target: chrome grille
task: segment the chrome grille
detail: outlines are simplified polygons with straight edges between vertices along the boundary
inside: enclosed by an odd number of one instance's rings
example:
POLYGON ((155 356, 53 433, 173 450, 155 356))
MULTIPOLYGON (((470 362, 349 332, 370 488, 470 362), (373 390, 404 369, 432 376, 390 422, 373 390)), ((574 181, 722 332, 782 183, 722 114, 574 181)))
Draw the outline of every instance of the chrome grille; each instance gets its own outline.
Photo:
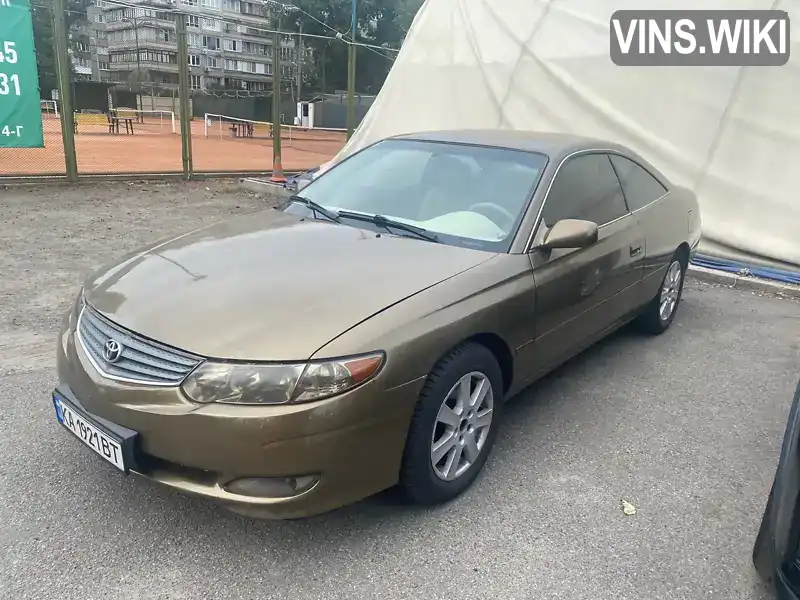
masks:
POLYGON ((111 322, 86 305, 81 312, 77 328, 79 342, 94 366, 102 375, 110 379, 126 382, 162 386, 175 386, 180 384, 183 380, 203 359, 188 353, 176 350, 141 337, 111 322), (107 359, 104 352, 105 346, 110 341, 116 342, 121 349, 118 358, 112 362, 107 359))

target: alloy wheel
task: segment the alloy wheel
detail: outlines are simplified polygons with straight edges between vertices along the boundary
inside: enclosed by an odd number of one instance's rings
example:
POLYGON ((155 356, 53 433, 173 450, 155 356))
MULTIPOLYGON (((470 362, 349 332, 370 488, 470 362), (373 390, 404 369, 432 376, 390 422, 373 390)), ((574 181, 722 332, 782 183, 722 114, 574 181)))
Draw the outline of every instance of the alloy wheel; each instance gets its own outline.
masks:
POLYGON ((672 315, 677 304, 681 288, 682 280, 682 267, 680 262, 676 260, 671 263, 663 283, 660 295, 659 306, 659 316, 662 321, 667 321, 672 315))
POLYGON ((460 477, 476 463, 486 443, 492 423, 494 404, 494 399, 491 381, 484 373, 473 371, 461 377, 446 396, 438 412, 431 443, 431 463, 438 478, 445 481, 452 481, 460 477))

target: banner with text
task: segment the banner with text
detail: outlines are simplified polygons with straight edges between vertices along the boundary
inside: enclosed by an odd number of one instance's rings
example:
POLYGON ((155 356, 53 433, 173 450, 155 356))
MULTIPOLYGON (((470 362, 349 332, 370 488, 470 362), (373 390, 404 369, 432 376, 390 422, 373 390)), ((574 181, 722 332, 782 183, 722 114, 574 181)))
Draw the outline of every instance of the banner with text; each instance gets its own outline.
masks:
POLYGON ((37 67, 34 42, 30 0, 0 0, 0 147, 43 147, 44 143, 37 67))

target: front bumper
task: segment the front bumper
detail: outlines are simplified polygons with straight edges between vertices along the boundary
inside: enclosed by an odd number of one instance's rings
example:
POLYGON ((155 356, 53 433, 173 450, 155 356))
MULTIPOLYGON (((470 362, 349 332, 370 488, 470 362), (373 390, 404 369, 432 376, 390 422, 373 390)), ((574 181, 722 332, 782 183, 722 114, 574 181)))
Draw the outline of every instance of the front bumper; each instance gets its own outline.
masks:
POLYGON ((137 432, 131 471, 172 488, 216 501, 237 513, 266 518, 297 518, 320 514, 364 498, 396 484, 407 431, 422 381, 416 381, 386 391, 380 388, 380 378, 341 396, 307 404, 273 406, 197 405, 186 400, 177 388, 155 388, 114 382, 99 375, 69 329, 63 329, 58 346, 57 363, 60 382, 57 393, 100 422, 120 426, 137 432), (259 497, 230 493, 224 487, 235 479, 296 477, 314 474, 320 480, 309 490, 292 497, 259 497))

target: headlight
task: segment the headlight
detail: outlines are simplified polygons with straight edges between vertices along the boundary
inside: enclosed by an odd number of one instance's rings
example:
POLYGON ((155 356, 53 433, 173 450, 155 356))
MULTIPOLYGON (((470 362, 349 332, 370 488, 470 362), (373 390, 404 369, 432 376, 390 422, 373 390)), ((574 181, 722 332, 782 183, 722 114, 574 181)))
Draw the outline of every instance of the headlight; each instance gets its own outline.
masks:
POLYGON ((84 288, 82 287, 79 293, 76 297, 70 310, 65 315, 64 320, 69 331, 74 331, 77 327, 78 318, 82 309, 85 307, 84 292, 84 288))
POLYGON ((266 405, 319 400, 350 390, 366 382, 377 374, 384 362, 384 353, 371 354, 326 361, 314 361, 306 363, 280 364, 239 364, 212 362, 203 363, 188 376, 182 386, 182 390, 190 400, 205 404, 216 402, 233 404, 266 405))

